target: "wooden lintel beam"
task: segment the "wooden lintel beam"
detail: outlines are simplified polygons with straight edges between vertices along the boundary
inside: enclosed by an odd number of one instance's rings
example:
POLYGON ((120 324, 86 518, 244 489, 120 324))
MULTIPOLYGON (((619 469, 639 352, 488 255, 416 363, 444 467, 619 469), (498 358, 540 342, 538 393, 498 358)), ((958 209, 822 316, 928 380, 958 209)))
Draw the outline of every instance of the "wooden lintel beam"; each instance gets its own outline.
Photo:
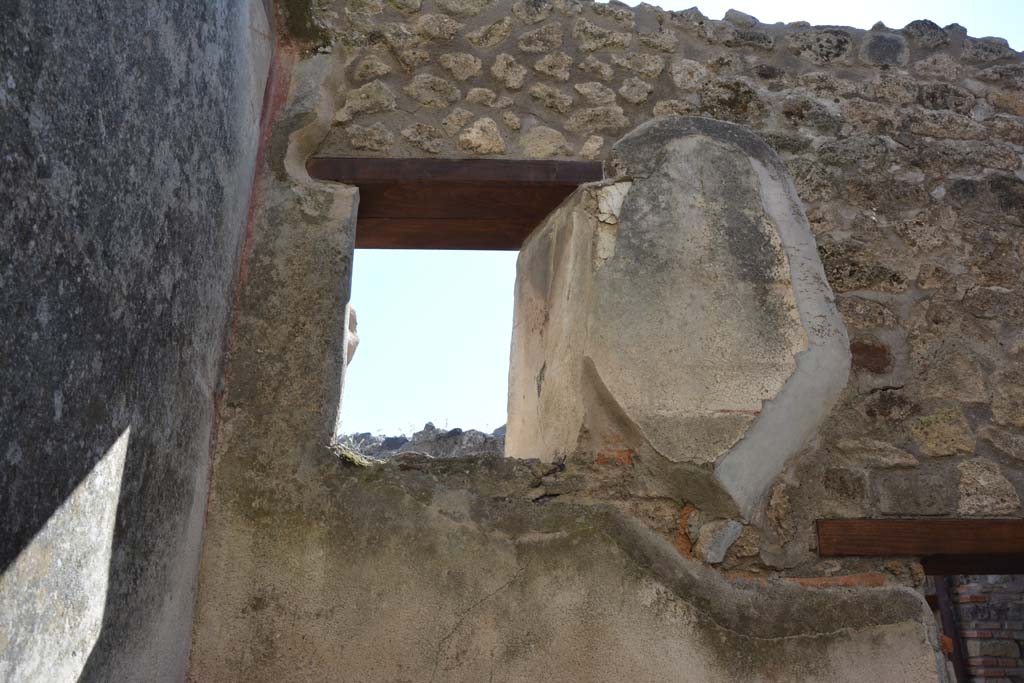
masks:
POLYGON ((953 567, 959 559, 973 558, 979 563, 983 560, 992 566, 1017 567, 1018 571, 1024 571, 1024 566, 1019 564, 1024 557, 1024 519, 918 519, 830 519, 817 521, 818 551, 822 557, 855 556, 912 556, 935 559, 934 566, 953 567))
POLYGON ((314 157, 307 162, 307 170, 313 178, 358 186, 360 194, 356 241, 356 248, 473 249, 517 250, 537 225, 581 184, 603 179, 602 162, 551 160, 343 158, 314 157))
POLYGON ((596 161, 551 160, 399 158, 312 157, 307 161, 307 170, 313 178, 356 185, 371 182, 401 183, 414 182, 521 183, 558 184, 576 186, 583 183, 603 179, 603 163, 596 161))

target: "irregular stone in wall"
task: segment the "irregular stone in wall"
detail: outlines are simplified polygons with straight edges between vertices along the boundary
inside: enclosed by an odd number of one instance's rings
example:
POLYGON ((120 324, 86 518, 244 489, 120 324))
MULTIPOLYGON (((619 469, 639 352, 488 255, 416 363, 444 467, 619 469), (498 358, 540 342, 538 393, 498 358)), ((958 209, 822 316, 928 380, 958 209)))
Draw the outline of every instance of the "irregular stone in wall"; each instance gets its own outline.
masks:
POLYGON ((627 56, 616 54, 612 54, 612 62, 616 65, 637 73, 647 79, 653 79, 660 75, 664 68, 665 64, 664 59, 659 56, 641 53, 633 53, 627 56))
POLYGON ((497 95, 494 91, 487 88, 471 88, 466 96, 466 101, 471 103, 480 104, 492 108, 501 109, 512 105, 513 101, 510 97, 497 95))
POLYGON ((843 296, 838 299, 837 303, 839 310, 848 326, 863 328, 893 327, 897 325, 897 318, 889 308, 881 303, 856 296, 843 296))
POLYGON ((411 82, 402 89, 405 93, 424 106, 441 109, 461 99, 461 91, 449 81, 427 74, 420 73, 414 76, 411 82))
POLYGON ((595 3, 590 6, 596 15, 609 17, 622 24, 627 28, 632 30, 635 26, 635 17, 633 11, 627 8, 607 3, 595 3))
POLYGON ((702 525, 699 532, 693 549, 695 556, 710 564, 720 564, 725 558, 726 553, 739 537, 743 529, 741 524, 733 520, 715 520, 702 525))
POLYGON ((871 487, 873 496, 877 503, 877 512, 890 515, 950 515, 957 507, 957 492, 951 484, 951 472, 944 469, 923 471, 895 469, 897 470, 876 470, 871 473, 871 487))
POLYGON ((580 151, 580 156, 586 159, 593 159, 598 157, 604 144, 604 138, 600 136, 592 135, 585 140, 580 151))
POLYGON ((492 4, 493 0, 437 0, 438 7, 443 11, 449 14, 460 16, 471 16, 479 14, 482 10, 492 4))
POLYGON ((604 49, 623 49, 629 46, 632 38, 631 34, 612 31, 596 25, 583 18, 578 18, 573 27, 573 36, 577 41, 579 49, 588 52, 604 49))
POLYGON ((349 143, 352 148, 356 149, 374 151, 386 151, 391 147, 394 141, 394 136, 383 124, 378 122, 369 127, 365 127, 354 124, 345 129, 349 136, 349 143))
POLYGON ((986 127, 994 138, 1006 140, 1008 142, 1019 145, 1024 145, 1024 119, 1017 117, 1002 115, 997 115, 992 117, 985 122, 986 127))
POLYGON ((611 80, 614 75, 614 70, 612 66, 598 59, 590 54, 585 60, 576 66, 580 70, 592 74, 604 81, 611 80))
POLYGON ((474 115, 472 112, 461 108, 454 108, 442 121, 442 126, 448 136, 453 136, 473 119, 474 115))
POLYGON ((342 123, 350 121, 355 115, 393 111, 396 107, 396 97, 389 87, 379 80, 375 80, 351 91, 346 94, 344 106, 335 115, 335 121, 342 123))
POLYGON ((919 92, 918 83, 904 73, 892 69, 882 71, 874 78, 863 85, 860 95, 868 99, 874 99, 887 104, 908 104, 913 102, 917 99, 919 92))
POLYGON ((818 64, 828 64, 840 60, 848 54, 852 46, 852 38, 848 32, 837 29, 820 29, 801 32, 788 36, 788 43, 792 52, 802 59, 818 64))
POLYGON ((935 48, 948 44, 949 40, 949 36, 947 32, 933 22, 928 20, 917 20, 909 23, 902 30, 903 34, 909 38, 913 44, 919 47, 928 49, 935 48))
POLYGON ((657 102, 653 108, 652 112, 655 117, 660 117, 674 115, 680 115, 685 116, 699 113, 700 109, 699 103, 682 100, 676 100, 662 100, 657 102))
POLYGON ((508 16, 494 23, 481 28, 477 30, 466 34, 466 39, 475 46, 481 48, 487 48, 494 47, 502 43, 511 35, 512 29, 512 21, 508 16))
POLYGON ((347 10, 355 14, 361 14, 371 16, 381 14, 384 9, 384 0, 350 0, 347 10))
POLYGON ((751 47, 769 51, 774 48, 775 40, 767 31, 743 28, 736 28, 726 25, 718 26, 717 39, 727 47, 751 47))
POLYGON ((573 151, 562 133, 546 126, 538 125, 531 128, 520 137, 520 145, 527 158, 552 158, 572 155, 573 151))
POLYGON ((961 78, 962 68, 958 61, 945 53, 938 53, 916 62, 912 65, 911 70, 917 75, 923 78, 938 79, 949 81, 957 81, 961 78))
POLYGON ((512 6, 512 14, 525 23, 532 24, 540 23, 547 19, 551 12, 552 4, 549 0, 516 0, 512 6))
POLYGON ((983 69, 975 75, 980 80, 1000 84, 1017 89, 1024 89, 1024 64, 1020 63, 994 66, 983 69))
POLYGON ((713 118, 736 122, 747 122, 761 117, 766 110, 766 106, 757 93, 751 86, 739 79, 717 79, 701 88, 701 99, 702 109, 713 118))
POLYGON ((537 100, 546 107, 561 113, 567 113, 573 102, 573 97, 558 88, 542 83, 533 85, 528 91, 531 97, 537 100))
POLYGON ((987 99, 990 104, 997 110, 1017 116, 1024 117, 1024 93, 1019 90, 1008 91, 993 91, 988 94, 987 99))
POLYGON ((534 65, 534 70, 563 82, 568 81, 570 77, 570 68, 573 60, 569 55, 563 52, 557 52, 545 56, 536 61, 534 65))
POLYGON ((918 110, 910 113, 907 117, 908 130, 919 135, 945 139, 957 139, 970 140, 983 139, 988 135, 983 125, 966 116, 952 112, 944 111, 918 110))
POLYGON ((616 105, 606 105, 578 110, 571 115, 566 124, 566 128, 570 131, 588 133, 606 131, 621 131, 629 125, 629 121, 626 117, 621 107, 616 105))
POLYGON ((961 515, 978 516, 1005 515, 1018 512, 1021 506, 1019 496, 1013 485, 1002 473, 997 463, 983 458, 977 458, 959 463, 957 467, 960 476, 958 489, 959 493, 958 511, 961 515))
POLYGON ((483 155, 491 155, 504 153, 505 149, 504 141, 494 120, 487 117, 479 119, 459 137, 459 144, 462 149, 483 155))
POLYGON ((905 40, 901 35, 894 33, 884 33, 871 31, 867 33, 863 38, 860 51, 860 59, 863 63, 880 66, 905 65, 909 58, 909 50, 905 40))
POLYGON ((443 143, 442 132, 434 126, 424 123, 417 123, 402 130, 401 135, 418 148, 428 153, 435 154, 441 151, 443 143))
POLYGON ((519 90, 523 85, 527 75, 527 69, 518 63, 513 56, 506 53, 502 53, 497 56, 494 63, 491 68, 492 75, 507 88, 511 90, 519 90))
POLYGON ((506 111, 503 114, 503 121, 510 130, 520 130, 521 126, 521 119, 514 112, 506 111))
POLYGON ((406 14, 412 14, 420 11, 422 4, 421 0, 388 0, 389 3, 399 11, 406 14))
POLYGON ((430 61, 431 56, 427 50, 420 48, 414 48, 396 52, 395 56, 407 71, 411 71, 430 61))
POLYGON ((521 35, 518 44, 520 50, 527 53, 546 53, 561 47, 563 42, 563 35, 561 25, 552 23, 521 35))
POLYGON ((981 440, 990 445, 1001 454, 1024 461, 1024 434, 1016 433, 1008 429, 993 425, 989 425, 978 432, 981 440))
POLYGON ((840 440, 837 446, 845 461, 861 467, 873 468, 900 468, 915 467, 919 464, 916 458, 910 453, 887 442, 869 439, 840 440))
POLYGON ((804 126, 827 133, 836 134, 841 130, 842 120, 816 99, 801 95, 792 95, 785 98, 782 107, 782 112, 784 119, 794 126, 799 127, 804 126))
POLYGON ((1011 371, 1000 373, 993 379, 993 392, 992 405, 993 419, 999 424, 1024 428, 1024 372, 1015 372, 1011 371))
POLYGON ((672 61, 669 71, 672 80, 676 87, 685 91, 694 91, 703 86, 710 78, 710 73, 706 66, 694 60, 680 58, 672 61))
POLYGON ((827 72, 812 72, 800 76, 798 80, 800 84, 820 96, 828 96, 845 98, 860 96, 861 91, 857 83, 837 77, 827 72))
POLYGON ((464 81, 478 74, 481 69, 481 63, 479 59, 473 55, 466 53, 445 53, 440 56, 439 61, 441 65, 453 75, 457 80, 464 81))
POLYGON ((784 70, 774 65, 768 64, 757 64, 752 69, 753 73, 763 80, 771 81, 781 79, 786 75, 784 70))
POLYGON ((526 240, 519 257, 509 407, 508 454, 515 457, 612 459, 626 454, 641 475, 672 489, 670 494, 717 515, 749 514, 788 459, 802 448, 847 381, 849 345, 814 249, 812 236, 782 162, 747 129, 707 119, 668 118, 647 122, 615 146, 615 164, 630 181, 583 187, 526 240))
POLYGON ((1005 39, 991 37, 978 39, 972 38, 966 38, 964 42, 962 58, 968 61, 985 62, 1014 57, 1018 54, 1011 49, 1005 39))
POLYGON ((653 49, 670 54, 674 52, 679 42, 679 38, 674 32, 662 29, 654 33, 640 34, 639 39, 642 44, 653 49))
POLYGON ((462 29, 463 25, 447 16, 430 14, 426 14, 420 16, 415 19, 412 25, 416 34, 428 40, 433 40, 450 41, 462 29))
POLYGON ((363 82, 384 77, 391 73, 392 67, 375 57, 371 56, 362 60, 356 67, 353 73, 353 78, 358 82, 363 82))
POLYGON ((974 449, 975 439, 963 411, 958 408, 949 408, 929 415, 918 418, 911 424, 910 430, 922 453, 931 456, 948 456, 960 453, 971 453, 974 449))
POLYGON ((653 86, 643 80, 633 77, 628 77, 623 83, 618 92, 627 101, 634 104, 639 104, 647 100, 650 94, 653 90, 653 86))
POLYGON ((614 91, 599 82, 592 81, 590 82, 578 83, 574 87, 577 92, 590 104, 595 105, 610 104, 614 103, 616 96, 614 91))
POLYGON ((975 99, 971 93, 963 88, 945 83, 927 83, 921 85, 918 91, 918 102, 927 109, 938 110, 952 110, 962 114, 968 114, 974 105, 975 99))

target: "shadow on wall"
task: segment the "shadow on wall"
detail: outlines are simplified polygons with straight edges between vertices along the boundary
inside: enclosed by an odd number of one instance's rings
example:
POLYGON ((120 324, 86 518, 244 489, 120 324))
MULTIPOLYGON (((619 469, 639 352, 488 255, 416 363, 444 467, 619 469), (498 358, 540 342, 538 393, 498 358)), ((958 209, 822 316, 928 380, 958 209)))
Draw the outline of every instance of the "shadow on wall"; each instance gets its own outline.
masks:
POLYGON ((242 241, 255 157, 260 105, 273 39, 262 0, 138 3, 118 12, 94 2, 0 2, 0 107, 4 128, 0 143, 0 232, 5 238, 0 254, 0 561, 0 679, 23 681, 125 680, 183 680, 187 663, 193 594, 207 484, 213 408, 232 285, 242 241))

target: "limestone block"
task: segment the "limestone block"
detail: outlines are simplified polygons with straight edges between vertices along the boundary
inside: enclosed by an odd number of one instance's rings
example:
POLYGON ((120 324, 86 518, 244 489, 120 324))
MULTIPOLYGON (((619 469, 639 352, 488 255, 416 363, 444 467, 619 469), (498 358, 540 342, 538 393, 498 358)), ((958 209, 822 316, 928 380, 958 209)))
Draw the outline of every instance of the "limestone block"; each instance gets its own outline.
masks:
POLYGON ((579 83, 574 86, 575 90, 582 95, 587 102, 594 105, 611 104, 615 103, 615 92, 597 81, 591 81, 589 82, 579 83))
POLYGON ((506 87, 511 90, 517 90, 523 86, 528 72, 525 67, 516 62, 515 58, 508 54, 502 53, 497 56, 494 63, 491 68, 492 75, 506 87))
POLYGON ((548 108, 564 114, 568 112, 573 102, 572 96, 557 88, 544 83, 539 83, 532 86, 529 91, 530 96, 538 101, 548 108))
POLYGON ((457 80, 464 81, 478 74, 481 69, 481 63, 479 59, 473 55, 466 53, 448 53, 441 55, 439 60, 442 66, 452 74, 457 80))
POLYGON ((1018 513, 1021 506, 1018 494, 1012 483, 1002 474, 997 463, 982 458, 960 462, 957 467, 960 474, 958 512, 963 515, 1002 515, 1018 513))
POLYGON ((647 82, 635 77, 626 78, 618 92, 624 99, 633 104, 639 104, 645 102, 654 88, 647 82))
POLYGON ((549 127, 539 125, 531 128, 522 135, 520 143, 525 155, 529 158, 550 158, 571 155, 573 151, 562 133, 549 127))
POLYGON ((494 47, 505 41, 511 35, 512 27, 512 21, 508 16, 494 23, 467 34, 466 35, 467 40, 478 48, 487 48, 494 47))
POLYGON ((518 42, 518 46, 521 51, 528 53, 549 53, 554 50, 561 47, 563 42, 563 33, 560 25, 552 23, 535 30, 524 33, 520 38, 518 42))
POLYGON ((374 80, 365 85, 350 91, 346 94, 344 106, 337 111, 335 118, 337 122, 342 123, 350 121, 357 115, 367 113, 376 113, 390 111, 396 109, 396 97, 389 87, 379 80, 374 80))
POLYGON ((564 82, 569 80, 570 76, 569 68, 572 64, 572 58, 563 52, 559 52, 549 54, 535 62, 534 69, 539 72, 560 81, 564 82))
POLYGON ((621 49, 629 46, 632 38, 631 34, 612 31, 596 25, 580 17, 573 25, 573 36, 578 42, 578 48, 586 52, 591 52, 603 49, 621 49))
POLYGON ((427 74, 417 74, 408 85, 403 88, 404 92, 422 105, 433 108, 443 108, 461 98, 461 91, 450 82, 444 79, 427 74))
POLYGON ((849 32, 837 29, 820 29, 802 32, 789 36, 788 40, 791 50, 802 59, 818 64, 828 64, 841 59, 849 52, 852 42, 849 32))
POLYGON ((402 130, 401 135, 418 148, 426 152, 433 154, 440 152, 442 145, 442 134, 440 130, 434 126, 424 123, 417 123, 402 130))
POLYGON ((463 149, 480 154, 502 154, 505 150, 504 142, 494 120, 488 117, 484 117, 479 119, 459 137, 459 144, 463 149))
POLYGON ((626 452, 652 488, 725 515, 750 515, 782 467, 810 438, 847 381, 850 360, 847 335, 832 298, 810 229, 785 168, 771 149, 745 128, 708 119, 676 117, 651 121, 624 137, 614 148, 615 164, 629 180, 583 186, 528 238, 519 255, 510 381, 507 455, 550 460, 570 456, 596 459, 626 452))

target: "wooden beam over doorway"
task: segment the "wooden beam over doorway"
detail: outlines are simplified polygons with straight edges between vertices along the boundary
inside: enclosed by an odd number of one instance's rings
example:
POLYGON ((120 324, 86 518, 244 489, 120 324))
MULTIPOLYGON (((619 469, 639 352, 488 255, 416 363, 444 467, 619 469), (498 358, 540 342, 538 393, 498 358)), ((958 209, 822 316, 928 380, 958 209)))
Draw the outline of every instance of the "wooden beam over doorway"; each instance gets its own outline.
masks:
POLYGON ((581 184, 604 178, 602 162, 553 160, 461 159, 418 159, 313 157, 306 164, 312 178, 358 186, 360 191, 356 248, 517 250, 537 225, 581 184))
POLYGON ((936 574, 1001 573, 1024 573, 1024 519, 949 519, 920 518, 916 519, 830 519, 817 521, 818 551, 821 557, 854 556, 873 556, 880 557, 911 556, 920 557, 927 573, 936 574))

